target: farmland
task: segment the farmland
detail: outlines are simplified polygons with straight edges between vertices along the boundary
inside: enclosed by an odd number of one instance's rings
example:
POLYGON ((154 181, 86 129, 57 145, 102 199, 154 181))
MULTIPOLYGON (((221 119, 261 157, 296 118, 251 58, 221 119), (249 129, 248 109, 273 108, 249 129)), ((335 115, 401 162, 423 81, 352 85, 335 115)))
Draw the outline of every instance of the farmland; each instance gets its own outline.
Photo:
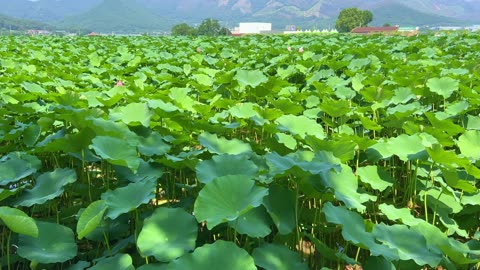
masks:
POLYGON ((337 35, 328 36, 172 37, 0 37, 0 254, 2 269, 239 269, 360 269, 437 269, 477 269, 480 261, 480 77, 480 35, 457 33, 414 37, 337 35))

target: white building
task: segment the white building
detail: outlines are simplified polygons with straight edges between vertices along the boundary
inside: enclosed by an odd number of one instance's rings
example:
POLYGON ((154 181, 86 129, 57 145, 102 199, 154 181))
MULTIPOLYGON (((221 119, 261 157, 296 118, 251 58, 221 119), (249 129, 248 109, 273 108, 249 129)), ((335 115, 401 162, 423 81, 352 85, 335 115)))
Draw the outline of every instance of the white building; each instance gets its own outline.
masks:
POLYGON ((239 26, 234 28, 232 32, 232 34, 236 35, 251 34, 258 34, 270 32, 272 31, 272 23, 249 22, 244 22, 246 23, 240 23, 239 26))

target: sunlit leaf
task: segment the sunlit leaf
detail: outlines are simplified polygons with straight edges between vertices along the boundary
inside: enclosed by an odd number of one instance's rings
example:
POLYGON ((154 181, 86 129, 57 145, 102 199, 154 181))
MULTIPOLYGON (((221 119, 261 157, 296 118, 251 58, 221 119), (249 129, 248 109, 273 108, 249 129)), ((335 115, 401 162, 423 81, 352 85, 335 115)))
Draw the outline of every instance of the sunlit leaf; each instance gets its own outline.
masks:
POLYGON ((194 208, 195 216, 199 222, 206 221, 207 227, 211 229, 220 223, 236 220, 237 218, 251 209, 257 207, 262 203, 262 199, 268 194, 268 189, 256 186, 254 181, 245 176, 237 176, 228 176, 217 178, 210 182, 200 191, 195 203, 194 208))
POLYGON ((211 153, 222 154, 227 154, 234 155, 244 153, 248 153, 252 151, 251 147, 249 144, 237 139, 228 140, 222 137, 219 138, 217 135, 205 132, 199 136, 199 140, 200 144, 208 149, 211 153))
POLYGON ((284 115, 279 118, 275 121, 278 125, 278 129, 282 131, 287 131, 294 135, 298 135, 302 138, 304 138, 309 135, 322 139, 326 137, 325 136, 322 125, 318 123, 314 120, 308 118, 304 116, 284 115))
POLYGON ((59 224, 43 222, 37 222, 38 230, 38 238, 19 234, 17 254, 20 256, 34 262, 47 264, 51 263, 64 262, 73 258, 77 255, 77 246, 75 242, 73 231, 69 228, 59 224))
POLYGON ((428 250, 427 243, 424 237, 420 234, 404 225, 398 225, 388 226, 382 223, 374 226, 372 233, 376 238, 377 240, 394 249, 398 252, 399 259, 404 260, 414 260, 419 265, 423 265, 427 264, 435 268, 441 262, 442 258, 441 254, 432 250, 428 250))
POLYGON ((458 90, 459 85, 459 81, 451 78, 449 77, 444 77, 440 78, 432 78, 427 81, 427 85, 430 90, 431 91, 440 95, 446 98, 450 97, 454 92, 454 91, 458 90))
POLYGON ((253 259, 245 250, 240 248, 231 242, 227 242, 219 239, 212 244, 207 244, 198 248, 192 253, 184 256, 175 261, 171 262, 166 269, 169 270, 183 270, 187 269, 206 270, 222 270, 226 269, 233 270, 257 270, 253 259))
POLYGON ((111 163, 117 165, 125 166, 129 168, 133 171, 135 171, 138 169, 140 162, 139 157, 138 159, 136 148, 132 146, 123 140, 112 137, 106 136, 98 136, 92 140, 92 145, 89 147, 94 150, 97 154, 111 163))
POLYGON ((381 191, 383 191, 389 187, 393 186, 393 181, 390 175, 380 167, 376 166, 367 166, 365 167, 361 167, 357 169, 357 174, 362 182, 367 183, 374 189, 381 191))
POLYGON ((250 86, 254 88, 268 81, 268 79, 261 71, 257 70, 238 70, 234 78, 239 84, 242 88, 244 88, 248 86, 250 86))
POLYGON ((7 227, 12 231, 16 233, 25 235, 33 237, 38 237, 39 231, 34 219, 30 217, 22 211, 18 209, 2 206, 0 209, 0 218, 7 227))
POLYGON ((196 167, 197 178, 201 182, 206 184, 216 178, 229 175, 242 175, 247 177, 251 177, 255 176, 258 170, 257 165, 253 161, 249 160, 248 156, 244 155, 217 155, 213 156, 211 160, 205 160, 200 162, 196 167))
POLYGON ((146 127, 150 127, 150 119, 152 115, 146 103, 131 103, 125 106, 116 107, 110 111, 110 118, 115 121, 119 120, 123 122, 128 125, 134 125, 138 123, 146 127))
POLYGON ((112 269, 125 270, 133 270, 135 269, 133 265, 132 264, 132 259, 130 255, 124 254, 118 254, 112 257, 103 259, 98 262, 93 266, 87 269, 92 270, 108 270, 112 269))
POLYGON ((474 130, 471 130, 467 131, 459 137, 457 144, 460 149, 461 153, 468 158, 470 158, 476 160, 480 159, 480 131, 474 130))
POLYGON ((266 244, 259 247, 254 250, 252 255, 254 259, 256 265, 261 267, 266 270, 292 270, 297 269, 299 270, 308 269, 307 265, 303 263, 298 253, 292 251, 287 248, 289 247, 272 244, 266 244))
POLYGON ((91 203, 81 214, 77 223, 77 229, 78 239, 82 239, 86 235, 90 233, 96 229, 100 224, 102 220, 104 214, 107 209, 107 207, 104 200, 100 200, 91 203))
POLYGON ((153 256, 159 261, 164 262, 168 262, 177 258, 194 249, 197 237, 198 227, 196 220, 192 215, 179 208, 158 208, 149 218, 145 219, 143 227, 138 236, 137 242, 137 246, 142 256, 153 256))

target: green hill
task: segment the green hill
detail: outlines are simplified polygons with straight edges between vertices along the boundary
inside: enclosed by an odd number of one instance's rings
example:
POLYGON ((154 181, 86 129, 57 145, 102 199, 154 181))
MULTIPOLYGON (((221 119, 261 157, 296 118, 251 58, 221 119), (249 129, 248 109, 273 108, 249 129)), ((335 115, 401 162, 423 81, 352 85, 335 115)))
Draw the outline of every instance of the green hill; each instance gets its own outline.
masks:
POLYGON ((87 12, 80 15, 67 18, 59 23, 62 27, 76 27, 98 32, 117 32, 124 33, 152 31, 165 31, 170 30, 165 26, 170 25, 167 20, 150 12, 148 9, 137 3, 133 0, 104 0, 102 3, 87 12))
POLYGON ((48 24, 44 23, 42 23, 30 20, 22 19, 15 18, 3 15, 0 14, 0 29, 4 30, 23 31, 30 29, 35 29, 50 30, 54 29, 54 27, 48 24))
POLYGON ((383 5, 379 5, 371 10, 374 16, 374 20, 372 21, 371 25, 382 25, 386 23, 393 25, 405 25, 416 26, 431 25, 429 26, 438 25, 453 25, 464 24, 466 23, 455 19, 438 15, 433 14, 429 14, 415 10, 404 5, 400 4, 392 3, 383 5))

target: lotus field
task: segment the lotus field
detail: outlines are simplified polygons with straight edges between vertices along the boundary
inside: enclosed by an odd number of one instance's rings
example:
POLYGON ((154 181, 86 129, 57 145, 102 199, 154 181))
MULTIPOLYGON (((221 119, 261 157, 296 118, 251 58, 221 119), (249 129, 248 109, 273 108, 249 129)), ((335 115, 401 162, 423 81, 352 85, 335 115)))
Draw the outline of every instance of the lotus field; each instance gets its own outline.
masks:
POLYGON ((2 269, 131 269, 204 270, 352 269, 412 270, 429 269, 480 269, 480 35, 448 32, 439 36, 425 35, 409 38, 398 36, 265 36, 201 38, 164 37, 0 37, 0 256, 2 269))

